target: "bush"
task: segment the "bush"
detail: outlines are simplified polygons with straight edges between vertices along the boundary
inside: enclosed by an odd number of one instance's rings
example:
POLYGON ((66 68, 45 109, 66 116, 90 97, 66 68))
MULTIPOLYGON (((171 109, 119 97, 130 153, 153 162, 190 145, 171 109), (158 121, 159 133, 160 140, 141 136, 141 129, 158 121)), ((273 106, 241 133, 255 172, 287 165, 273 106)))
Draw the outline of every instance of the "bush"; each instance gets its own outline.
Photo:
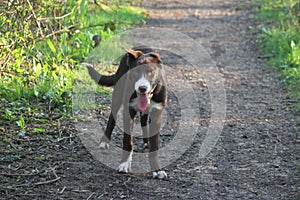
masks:
POLYGON ((81 69, 79 63, 87 58, 94 46, 92 39, 94 35, 100 35, 105 40, 137 23, 142 23, 145 15, 142 9, 130 6, 131 1, 115 1, 109 4, 99 3, 95 4, 95 1, 81 0, 54 1, 36 0, 19 0, 17 1, 0 1, 0 108, 0 133, 4 132, 8 134, 23 136, 30 134, 60 132, 52 127, 60 127, 60 119, 69 118, 72 104, 71 99, 72 89, 77 74, 81 69))
POLYGON ((92 39, 93 35, 101 35, 103 40, 110 37, 133 24, 143 22, 144 14, 142 10, 138 8, 132 7, 126 3, 118 1, 112 3, 108 5, 101 3, 96 4, 92 1, 85 0, 51 1, 36 0, 32 1, 26 0, 18 1, 0 1, 0 44, 1 48, 0 59, 1 72, 0 77, 0 96, 10 101, 22 100, 26 101, 33 100, 49 100, 64 104, 68 103, 63 96, 70 91, 78 68, 78 63, 86 58, 93 48, 93 43, 92 39))

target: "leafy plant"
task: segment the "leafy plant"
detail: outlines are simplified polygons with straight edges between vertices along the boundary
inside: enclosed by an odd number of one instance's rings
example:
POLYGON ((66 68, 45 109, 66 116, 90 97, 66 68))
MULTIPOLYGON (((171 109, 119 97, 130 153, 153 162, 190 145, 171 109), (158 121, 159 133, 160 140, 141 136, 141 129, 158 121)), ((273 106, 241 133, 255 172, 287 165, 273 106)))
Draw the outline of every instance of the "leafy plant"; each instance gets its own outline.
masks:
MULTIPOLYGON (((130 6, 131 1, 114 1, 105 4, 99 2, 97 6, 92 0, 81 0, 53 1, 35 0, 31 1, 25 0, 17 1, 0 1, 0 98, 5 99, 9 102, 19 102, 21 106, 25 104, 31 107, 40 102, 44 103, 47 107, 48 113, 56 112, 69 113, 71 106, 71 97, 74 80, 76 79, 79 67, 79 63, 87 58, 90 53, 94 48, 92 37, 95 35, 101 35, 102 40, 105 40, 137 23, 143 23, 145 14, 142 9, 130 6)), ((14 114, 12 110, 7 109, 4 114, 6 119, 10 120, 19 115, 14 114)), ((18 121, 18 126, 24 131, 24 118, 20 117, 18 121)), ((36 129, 36 133, 43 131, 36 129)))
MULTIPOLYGON (((258 18, 265 22, 260 28, 261 32, 260 37, 260 42, 264 54, 270 56, 269 62, 273 68, 281 71, 283 75, 283 81, 292 92, 292 96, 299 100, 300 96, 300 25, 299 27, 300 19, 300 3, 295 0, 286 1, 278 0, 273 0, 269 1, 265 0, 261 0, 257 9, 258 14, 258 18)), ((300 103, 295 107, 299 108, 300 103)))
POLYGON ((1 94, 12 99, 27 98, 34 97, 39 98, 46 95, 45 87, 52 91, 55 99, 59 97, 65 90, 69 90, 72 84, 74 75, 76 75, 77 63, 85 59, 89 54, 93 48, 92 39, 93 35, 98 34, 102 35, 102 39, 112 36, 116 32, 129 26, 134 23, 141 23, 143 16, 142 10, 126 6, 121 6, 115 3, 110 6, 113 8, 111 12, 105 12, 97 10, 97 5, 89 5, 89 0, 82 0, 78 1, 70 0, 66 2, 57 1, 52 3, 45 1, 34 1, 31 4, 29 1, 9 2, 1 2, 1 32, 0 39, 3 49, 1 52, 1 85, 2 87, 1 94))
POLYGON ((26 126, 24 118, 22 115, 20 115, 19 120, 16 122, 17 124, 20 128, 21 129, 19 133, 20 136, 25 136, 26 132, 25 127, 26 129, 26 126))
POLYGON ((14 113, 9 109, 5 109, 5 119, 10 120, 15 118, 14 113))

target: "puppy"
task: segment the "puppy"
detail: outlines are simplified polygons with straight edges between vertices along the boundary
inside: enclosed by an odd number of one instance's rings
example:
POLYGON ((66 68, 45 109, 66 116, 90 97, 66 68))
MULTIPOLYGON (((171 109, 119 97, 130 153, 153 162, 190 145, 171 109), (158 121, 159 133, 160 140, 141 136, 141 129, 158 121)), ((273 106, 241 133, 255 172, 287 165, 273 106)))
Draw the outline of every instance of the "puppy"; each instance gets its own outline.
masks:
POLYGON ((117 170, 126 173, 131 171, 131 166, 133 149, 132 134, 134 119, 137 113, 140 113, 141 124, 143 132, 143 136, 144 146, 149 148, 149 160, 154 179, 155 178, 163 179, 167 178, 166 172, 161 169, 158 159, 159 142, 162 117, 162 114, 167 102, 167 93, 165 75, 161 59, 159 55, 150 48, 146 47, 136 47, 132 49, 128 49, 126 54, 122 58, 116 73, 110 76, 105 76, 98 73, 93 67, 93 66, 86 63, 82 63, 88 68, 89 76, 100 85, 105 86, 114 86, 114 90, 112 96, 112 104, 111 111, 105 133, 100 142, 100 148, 109 148, 109 144, 112 132, 115 126, 117 113, 122 105, 124 106, 123 118, 124 124, 123 149, 121 163, 117 170))

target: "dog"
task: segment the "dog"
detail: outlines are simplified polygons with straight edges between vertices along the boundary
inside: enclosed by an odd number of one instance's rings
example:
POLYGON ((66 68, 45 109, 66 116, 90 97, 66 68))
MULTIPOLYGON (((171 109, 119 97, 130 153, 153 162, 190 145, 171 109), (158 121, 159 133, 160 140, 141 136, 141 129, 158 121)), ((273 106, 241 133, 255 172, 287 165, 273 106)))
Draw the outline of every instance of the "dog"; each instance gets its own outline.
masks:
POLYGON ((151 48, 142 46, 126 50, 126 54, 122 58, 115 74, 108 76, 101 75, 95 70, 93 66, 85 63, 91 78, 97 83, 102 86, 114 86, 112 97, 112 102, 111 111, 104 135, 101 139, 100 148, 109 148, 109 143, 111 139, 112 132, 115 126, 117 113, 122 105, 124 106, 123 116, 124 126, 123 147, 121 163, 117 169, 120 172, 126 173, 131 171, 131 166, 133 149, 132 134, 134 119, 137 113, 140 113, 140 122, 142 127, 144 147, 149 149, 149 159, 151 171, 154 178, 163 179, 167 179, 167 173, 161 169, 158 159, 159 142, 162 117, 162 114, 167 102, 167 92, 165 76, 162 61, 159 54, 155 53, 151 48))

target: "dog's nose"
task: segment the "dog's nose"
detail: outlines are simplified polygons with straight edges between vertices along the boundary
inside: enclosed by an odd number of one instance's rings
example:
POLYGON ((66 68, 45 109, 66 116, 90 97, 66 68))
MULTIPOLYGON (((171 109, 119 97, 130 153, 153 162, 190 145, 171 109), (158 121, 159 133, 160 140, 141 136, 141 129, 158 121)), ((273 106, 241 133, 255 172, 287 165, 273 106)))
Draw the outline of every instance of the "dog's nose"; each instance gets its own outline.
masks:
POLYGON ((139 86, 139 92, 144 93, 146 92, 147 88, 146 86, 139 86))

